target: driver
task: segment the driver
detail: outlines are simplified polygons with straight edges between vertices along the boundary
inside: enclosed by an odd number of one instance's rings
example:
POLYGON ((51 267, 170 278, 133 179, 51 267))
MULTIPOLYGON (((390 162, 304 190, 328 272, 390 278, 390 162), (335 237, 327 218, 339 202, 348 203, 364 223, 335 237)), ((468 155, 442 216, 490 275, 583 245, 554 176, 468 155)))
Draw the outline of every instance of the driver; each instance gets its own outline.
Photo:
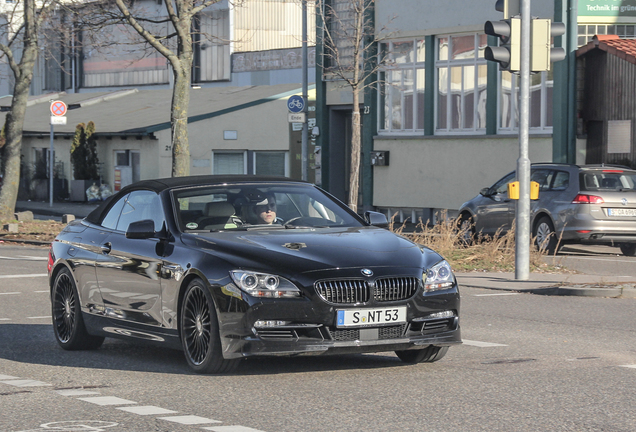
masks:
POLYGON ((268 197, 254 205, 254 211, 256 215, 257 219, 257 224, 273 224, 276 220, 276 203, 274 197, 268 195, 268 197))

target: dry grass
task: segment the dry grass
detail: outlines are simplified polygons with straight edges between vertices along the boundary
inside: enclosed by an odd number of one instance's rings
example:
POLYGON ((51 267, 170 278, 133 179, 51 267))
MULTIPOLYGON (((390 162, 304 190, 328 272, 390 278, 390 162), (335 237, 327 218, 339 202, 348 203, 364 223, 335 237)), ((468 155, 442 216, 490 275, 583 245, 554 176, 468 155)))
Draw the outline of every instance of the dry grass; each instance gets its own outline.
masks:
MULTIPOLYGON (((456 219, 450 219, 441 214, 441 222, 431 227, 420 220, 413 232, 405 232, 405 225, 396 225, 392 219, 389 226, 392 231, 417 243, 435 250, 449 262, 454 270, 462 272, 473 271, 513 272, 515 268, 515 232, 514 227, 504 235, 496 235, 492 238, 480 236, 475 239, 468 245, 464 239, 466 232, 458 229, 456 219)), ((553 272, 559 270, 545 264, 543 258, 545 251, 540 251, 531 245, 530 252, 530 271, 553 272)))
POLYGON ((23 240, 47 242, 53 241, 56 236, 67 224, 50 220, 17 221, 13 220, 9 221, 0 222, 0 241, 23 240), (4 228, 9 224, 18 224, 18 232, 16 233, 9 232, 4 228))

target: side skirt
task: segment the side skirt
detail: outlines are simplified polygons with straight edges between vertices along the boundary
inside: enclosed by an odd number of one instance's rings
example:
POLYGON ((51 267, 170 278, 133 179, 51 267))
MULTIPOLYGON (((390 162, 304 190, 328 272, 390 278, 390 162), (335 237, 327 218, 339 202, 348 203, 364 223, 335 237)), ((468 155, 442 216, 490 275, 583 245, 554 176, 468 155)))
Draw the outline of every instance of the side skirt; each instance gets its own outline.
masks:
POLYGON ((130 341, 160 346, 181 350, 182 347, 179 335, 177 330, 169 329, 164 329, 157 327, 113 319, 82 312, 83 319, 89 334, 99 336, 122 339, 130 341))

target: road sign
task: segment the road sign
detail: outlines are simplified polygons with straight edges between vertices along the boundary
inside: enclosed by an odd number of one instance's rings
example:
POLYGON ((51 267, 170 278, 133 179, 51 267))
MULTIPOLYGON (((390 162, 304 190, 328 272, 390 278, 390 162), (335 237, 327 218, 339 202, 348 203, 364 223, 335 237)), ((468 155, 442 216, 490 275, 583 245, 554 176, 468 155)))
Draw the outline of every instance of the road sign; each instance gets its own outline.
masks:
POLYGON ((304 123, 305 121, 306 114, 304 113, 288 113, 288 121, 291 123, 304 123))
POLYGON ((288 108, 291 113, 299 113, 303 111, 305 106, 305 102, 302 96, 294 95, 288 99, 287 104, 288 108))
POLYGON ((51 116, 50 119, 50 124, 53 125, 66 125, 67 123, 67 117, 63 116, 51 116))
POLYGON ((66 113, 67 109, 67 105, 62 101, 57 100, 59 101, 53 101, 51 104, 50 110, 53 116, 64 116, 66 113))

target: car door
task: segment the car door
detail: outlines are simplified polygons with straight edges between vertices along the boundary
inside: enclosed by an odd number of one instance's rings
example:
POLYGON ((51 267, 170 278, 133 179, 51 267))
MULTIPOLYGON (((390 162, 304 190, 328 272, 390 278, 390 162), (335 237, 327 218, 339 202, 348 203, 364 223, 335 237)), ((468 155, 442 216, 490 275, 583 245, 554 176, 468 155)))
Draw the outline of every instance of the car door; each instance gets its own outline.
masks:
POLYGON ((159 244, 159 239, 127 239, 125 233, 131 222, 149 219, 155 221, 155 231, 161 231, 164 223, 164 215, 159 196, 154 191, 140 190, 130 193, 115 204, 102 223, 108 232, 100 245, 101 251, 96 262, 96 272, 99 289, 107 312, 119 318, 148 324, 159 325, 161 321, 161 284, 162 248, 159 244))
POLYGON ((508 198, 508 184, 515 179, 515 172, 512 172, 501 179, 492 186, 482 198, 476 209, 477 216, 475 229, 477 233, 493 236, 500 228, 502 234, 510 230, 515 210, 514 201, 508 198))

